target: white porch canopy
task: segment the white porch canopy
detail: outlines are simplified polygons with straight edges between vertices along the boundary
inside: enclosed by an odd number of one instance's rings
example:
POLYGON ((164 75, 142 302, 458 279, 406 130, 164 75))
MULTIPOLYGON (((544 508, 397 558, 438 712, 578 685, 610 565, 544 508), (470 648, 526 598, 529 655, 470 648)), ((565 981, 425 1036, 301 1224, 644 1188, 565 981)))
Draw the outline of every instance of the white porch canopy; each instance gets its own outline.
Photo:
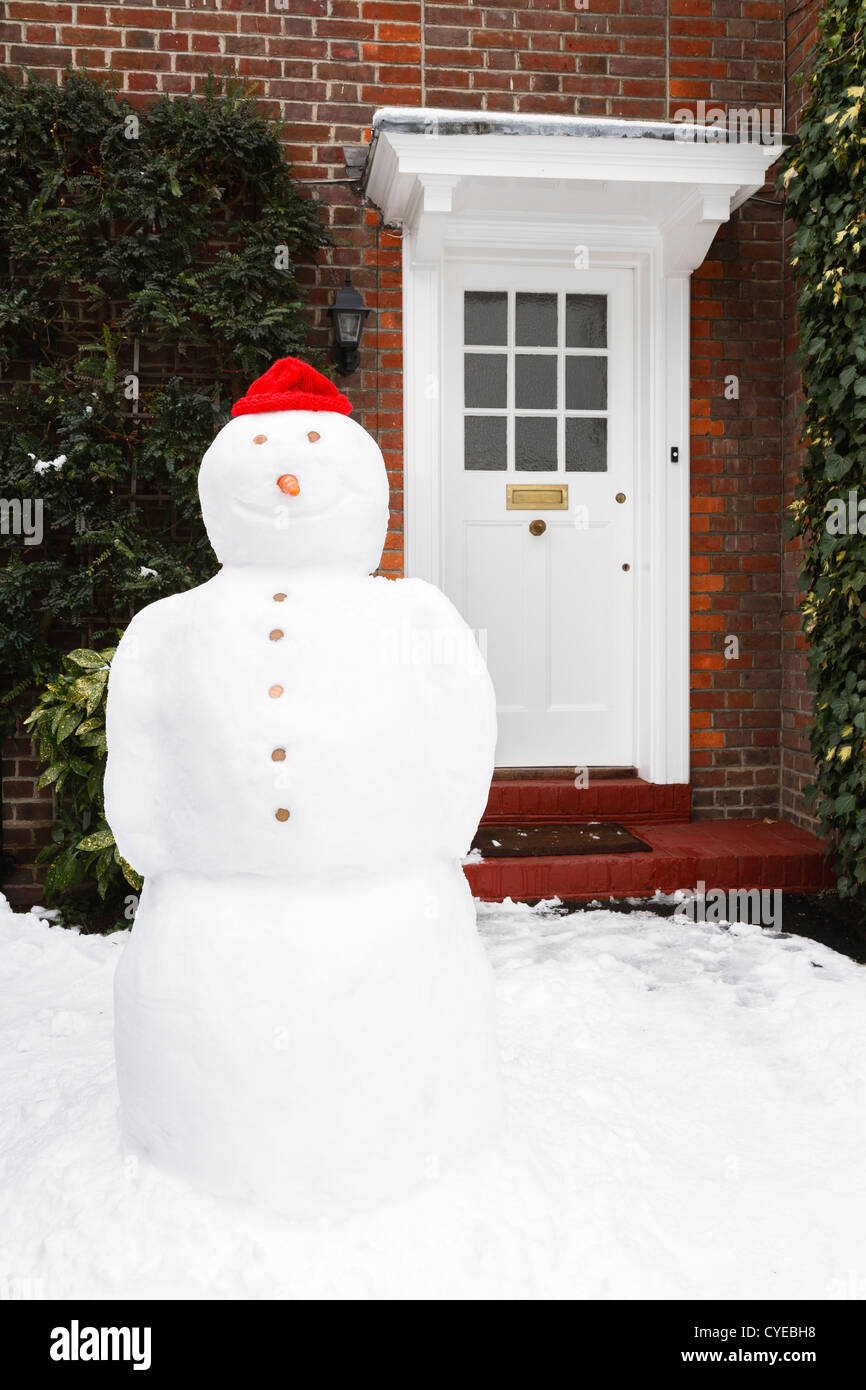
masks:
POLYGON ((559 266, 573 272, 583 257, 596 268, 626 267, 633 272, 635 313, 636 465, 640 480, 637 527, 639 661, 637 766, 641 776, 655 782, 684 783, 689 777, 689 276, 704 260, 719 226, 761 186, 783 147, 713 127, 654 122, 384 107, 375 114, 362 187, 388 223, 403 229, 405 502, 407 572, 439 583, 442 563, 442 411, 455 406, 440 399, 443 374, 443 289, 451 260, 486 264, 559 266))
POLYGON ((389 223, 399 223, 414 237, 416 261, 435 255, 450 218, 464 221, 485 210, 564 220, 597 218, 635 236, 654 234, 663 253, 663 274, 688 274, 702 262, 721 222, 764 185, 768 168, 780 156, 782 145, 719 137, 724 129, 671 122, 644 122, 576 117, 545 119, 530 115, 448 111, 429 108, 382 108, 375 114, 364 182, 365 192, 389 223))

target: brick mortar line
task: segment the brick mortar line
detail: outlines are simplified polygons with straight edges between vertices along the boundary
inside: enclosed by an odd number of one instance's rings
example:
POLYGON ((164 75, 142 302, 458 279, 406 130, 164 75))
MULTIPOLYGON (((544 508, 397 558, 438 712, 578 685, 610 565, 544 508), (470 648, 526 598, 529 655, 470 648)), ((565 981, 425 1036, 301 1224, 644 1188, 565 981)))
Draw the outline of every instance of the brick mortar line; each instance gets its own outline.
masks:
POLYGON ((670 0, 667 0, 665 15, 665 119, 670 120, 671 43, 670 0))

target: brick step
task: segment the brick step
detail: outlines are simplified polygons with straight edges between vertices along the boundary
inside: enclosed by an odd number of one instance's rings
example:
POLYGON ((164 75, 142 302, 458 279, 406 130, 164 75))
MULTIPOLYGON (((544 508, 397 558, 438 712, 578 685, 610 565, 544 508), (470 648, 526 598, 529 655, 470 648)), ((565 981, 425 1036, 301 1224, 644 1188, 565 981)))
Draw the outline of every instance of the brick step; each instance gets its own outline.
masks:
MULTIPOLYGON (((536 767, 507 767, 501 766, 494 769, 493 780, 525 780, 552 779, 573 781, 577 769, 569 766, 554 767, 548 766, 536 767)), ((622 766, 594 765, 585 769, 590 780, 624 778, 634 779, 638 776, 635 768, 622 766)))
POLYGON ((490 825, 530 825, 595 821, 688 822, 690 811, 690 789, 688 784, 653 784, 636 777, 620 777, 594 780, 590 774, 589 786, 576 788, 573 777, 533 777, 493 781, 482 823, 490 825))
POLYGON ((813 893, 833 884, 833 876, 824 854, 825 845, 809 832, 784 821, 738 820, 703 821, 683 824, 631 820, 626 827, 652 846, 649 852, 623 854, 535 857, 488 860, 466 865, 465 873, 475 896, 487 901, 500 901, 507 897, 517 901, 555 897, 570 899, 643 896, 693 889, 702 880, 708 889, 762 888, 813 893))

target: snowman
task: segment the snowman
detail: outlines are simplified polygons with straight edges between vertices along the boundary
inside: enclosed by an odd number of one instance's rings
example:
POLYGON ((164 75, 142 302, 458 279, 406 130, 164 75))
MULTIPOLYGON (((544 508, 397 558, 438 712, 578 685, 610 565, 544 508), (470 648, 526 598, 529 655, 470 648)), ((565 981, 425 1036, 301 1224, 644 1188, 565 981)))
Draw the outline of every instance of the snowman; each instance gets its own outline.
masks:
POLYGON ((120 852, 145 878, 139 909, 116 976, 116 1054, 124 1136, 132 1148, 205 1190, 258 1202, 291 1216, 314 1217, 366 1207, 436 1178, 447 1164, 483 1144, 501 1125, 501 1096, 490 973, 461 864, 483 809, 493 767, 495 707, 491 682, 470 631, 442 593, 422 580, 373 578, 386 535, 389 491, 383 456, 332 382, 301 361, 285 357, 251 386, 203 458, 198 485, 205 527, 222 568, 208 583, 145 607, 132 621, 113 659, 108 690, 106 809, 120 852))

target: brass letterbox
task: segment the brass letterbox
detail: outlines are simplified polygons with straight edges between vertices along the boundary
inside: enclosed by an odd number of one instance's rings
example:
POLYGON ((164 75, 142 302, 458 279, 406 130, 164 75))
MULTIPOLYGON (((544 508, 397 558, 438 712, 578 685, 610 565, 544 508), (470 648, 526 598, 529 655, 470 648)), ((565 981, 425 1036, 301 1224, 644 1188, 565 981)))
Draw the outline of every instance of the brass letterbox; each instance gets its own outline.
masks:
POLYGON ((506 509, 511 510, 568 510, 568 485, 534 484, 517 483, 506 485, 506 509))

